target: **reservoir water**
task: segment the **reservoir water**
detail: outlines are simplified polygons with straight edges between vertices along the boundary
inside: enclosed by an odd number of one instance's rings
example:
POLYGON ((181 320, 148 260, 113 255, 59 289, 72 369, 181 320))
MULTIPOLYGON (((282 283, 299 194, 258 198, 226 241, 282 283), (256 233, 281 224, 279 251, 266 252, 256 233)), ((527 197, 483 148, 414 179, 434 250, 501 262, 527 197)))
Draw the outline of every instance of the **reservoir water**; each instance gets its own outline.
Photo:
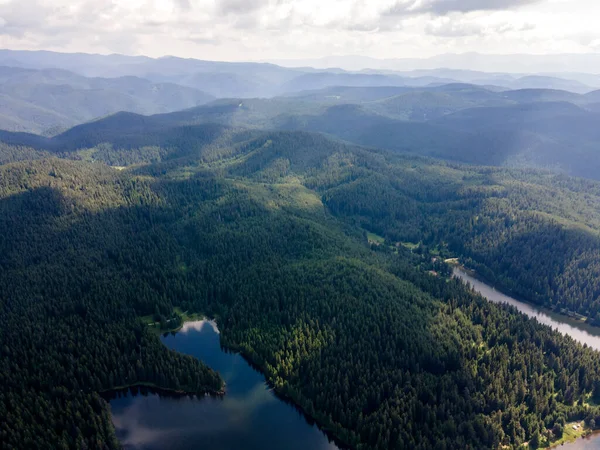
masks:
POLYGON ((180 332, 160 338, 168 348, 196 357, 221 374, 227 385, 226 395, 222 397, 204 397, 200 398, 163 396, 151 393, 134 395, 130 392, 110 401, 113 420, 117 436, 125 449, 163 450, 188 450, 202 448, 214 450, 284 450, 332 450, 338 448, 322 431, 293 406, 279 399, 265 383, 264 376, 255 370, 238 354, 226 352, 220 347, 219 332, 214 321, 200 321, 185 324, 180 332))
POLYGON ((460 268, 454 268, 454 276, 468 283, 478 292, 490 301, 497 303, 506 303, 515 307, 521 312, 530 317, 535 317, 538 322, 550 326, 563 334, 571 336, 572 338, 597 350, 600 350, 600 328, 594 327, 563 315, 522 302, 502 293, 490 286, 470 275, 460 268))
MULTIPOLYGON (((460 268, 454 268, 454 276, 468 283, 478 292, 490 301, 497 303, 506 303, 515 307, 521 312, 530 317, 534 317, 541 323, 548 325, 566 335, 569 335, 579 342, 584 343, 597 350, 600 350, 600 329, 555 313, 547 310, 538 308, 534 306, 515 299, 502 293, 490 286, 470 275, 460 268)), ((562 450, 600 450, 600 435, 594 434, 592 435, 558 447, 562 450)))
MULTIPOLYGON (((199 398, 162 396, 154 393, 138 394, 127 393, 110 401, 113 420, 118 438, 126 449, 154 450, 162 449, 185 450, 200 448, 215 450, 245 449, 250 450, 302 450, 306 449, 329 450, 339 449, 322 431, 293 406, 279 399, 266 384, 263 375, 252 368, 240 355, 224 351, 220 346, 218 329, 214 322, 205 320, 186 324, 176 335, 170 334, 161 338, 164 344, 171 349, 197 357, 222 375, 227 384, 227 394, 223 397, 207 397, 199 398)), ((523 313, 600 351, 600 330, 569 318, 528 304, 506 295, 470 275, 463 270, 455 268, 454 275, 466 282, 490 301, 498 303, 508 303, 523 313)), ((600 450, 600 436, 594 435, 560 447, 565 450, 600 450)))

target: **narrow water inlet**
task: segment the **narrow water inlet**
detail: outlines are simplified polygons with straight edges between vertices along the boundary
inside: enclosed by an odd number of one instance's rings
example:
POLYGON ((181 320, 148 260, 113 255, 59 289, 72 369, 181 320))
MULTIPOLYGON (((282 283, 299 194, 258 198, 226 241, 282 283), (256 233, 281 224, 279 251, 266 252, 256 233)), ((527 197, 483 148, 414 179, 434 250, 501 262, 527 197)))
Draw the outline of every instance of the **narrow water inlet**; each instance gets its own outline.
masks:
POLYGON ((175 397, 153 393, 126 394, 110 401, 113 422, 118 439, 126 449, 152 450, 164 449, 184 450, 202 447, 217 450, 249 449, 264 450, 295 449, 335 450, 339 449, 320 429, 293 406, 278 398, 265 382, 264 376, 249 365, 241 355, 224 351, 220 345, 218 329, 214 321, 203 320, 188 323, 176 334, 170 334, 161 338, 164 344, 171 349, 196 357, 221 374, 227 385, 227 394, 222 397, 175 397))

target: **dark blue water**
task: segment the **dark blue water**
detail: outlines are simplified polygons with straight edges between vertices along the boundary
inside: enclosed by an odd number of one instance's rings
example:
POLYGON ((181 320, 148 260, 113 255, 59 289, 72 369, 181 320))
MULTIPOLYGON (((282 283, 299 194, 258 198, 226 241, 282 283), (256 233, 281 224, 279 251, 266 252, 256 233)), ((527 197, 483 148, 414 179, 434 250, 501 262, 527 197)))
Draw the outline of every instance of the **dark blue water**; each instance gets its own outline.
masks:
POLYGON ((214 450, 281 450, 331 450, 337 448, 317 426, 308 422, 304 415, 291 405, 277 398, 266 384, 263 376, 252 368, 240 355, 224 352, 220 347, 218 329, 214 323, 207 321, 186 324, 179 333, 162 338, 165 345, 177 351, 195 356, 220 373, 227 385, 227 392, 224 397, 176 398, 154 394, 142 395, 127 394, 110 402, 117 436, 126 449, 161 449, 183 450, 203 448, 214 450))

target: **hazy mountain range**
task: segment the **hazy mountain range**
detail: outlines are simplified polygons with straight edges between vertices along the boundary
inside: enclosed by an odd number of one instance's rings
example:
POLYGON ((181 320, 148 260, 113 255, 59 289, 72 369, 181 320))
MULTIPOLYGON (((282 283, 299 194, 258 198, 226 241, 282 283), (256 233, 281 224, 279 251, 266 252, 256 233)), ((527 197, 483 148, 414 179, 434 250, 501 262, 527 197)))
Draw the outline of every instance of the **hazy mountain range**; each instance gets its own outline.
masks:
POLYGON ((172 111, 200 105, 214 99, 214 97, 196 89, 170 83, 155 83, 148 80, 132 76, 113 78, 89 78, 61 69, 46 69, 38 70, 8 67, 0 67, 0 128, 17 131, 26 131, 51 134, 57 130, 68 128, 76 124, 123 110, 146 114, 172 111))
POLYGON ((381 59, 363 56, 348 55, 309 59, 303 59, 277 60, 272 62, 288 67, 313 67, 322 69, 336 67, 348 70, 361 70, 368 69, 402 71, 445 68, 451 69, 490 72, 519 73, 540 73, 554 75, 568 73, 572 75, 596 74, 600 72, 600 54, 560 54, 548 55, 514 54, 499 55, 470 52, 459 54, 443 54, 428 58, 391 58, 381 59))
POLYGON ((175 58, 162 58, 0 51, 0 64, 19 64, 28 68, 0 66, 0 128, 4 142, 32 147, 39 150, 71 151, 108 142, 118 147, 124 142, 145 143, 144 134, 164 133, 163 145, 169 145, 172 128, 204 123, 246 128, 319 132, 356 144, 475 164, 510 166, 543 167, 585 177, 600 178, 599 147, 600 91, 574 79, 535 75, 522 76, 447 69, 413 71, 407 76, 386 72, 348 72, 340 70, 288 69, 270 64, 213 62, 175 58), (105 116, 109 117, 60 133, 75 125, 105 116), (57 137, 44 139, 40 134, 57 137))
POLYGON ((3 132, 0 137, 6 143, 55 152, 92 148, 107 142, 117 148, 138 147, 158 142, 165 147, 177 145, 180 128, 204 124, 217 124, 240 128, 320 132, 356 144, 475 164, 509 166, 540 167, 597 179, 600 172, 600 161, 596 156, 599 149, 600 133, 597 124, 600 119, 599 104, 600 91, 582 95, 565 91, 532 89, 508 91, 498 91, 467 84, 451 84, 426 88, 388 87, 337 87, 269 99, 225 99, 178 112, 148 116, 124 112, 76 127, 51 139, 31 134, 3 132))
MULTIPOLYGON (((496 69, 494 65, 486 63, 476 67, 469 63, 468 55, 452 55, 407 63, 402 60, 379 60, 361 57, 334 57, 325 60, 289 61, 284 63, 297 67, 284 67, 270 63, 206 61, 173 57, 152 58, 141 56, 74 54, 39 51, 22 51, 0 50, 0 65, 35 69, 58 68, 93 77, 107 77, 136 76, 156 82, 171 82, 199 89, 217 97, 236 96, 250 97, 279 95, 290 90, 299 90, 337 85, 396 85, 423 86, 434 83, 465 82, 481 85, 495 85, 511 89, 526 88, 555 88, 586 92, 600 87, 600 76, 594 74, 594 55, 573 55, 574 59, 581 60, 584 68, 580 69, 567 63, 569 56, 550 59, 561 62, 554 69, 532 66, 517 70, 496 69), (305 86, 310 81, 314 86, 305 86)), ((471 55, 486 61, 494 56, 471 55)), ((537 57, 523 56, 523 61, 535 61, 537 57)), ((600 61, 597 65, 600 73, 600 61)))

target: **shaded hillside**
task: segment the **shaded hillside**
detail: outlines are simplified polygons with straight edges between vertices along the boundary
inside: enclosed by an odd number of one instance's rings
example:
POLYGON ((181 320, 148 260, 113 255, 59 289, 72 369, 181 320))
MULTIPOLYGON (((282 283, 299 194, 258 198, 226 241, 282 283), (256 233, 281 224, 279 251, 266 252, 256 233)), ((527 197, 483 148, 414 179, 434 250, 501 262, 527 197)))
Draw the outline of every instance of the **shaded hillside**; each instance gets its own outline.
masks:
POLYGON ((0 133, 0 139, 6 143, 57 152, 90 148, 107 142, 116 148, 147 145, 158 139, 161 146, 179 146, 196 133, 203 133, 195 128, 198 124, 220 124, 227 127, 272 130, 297 130, 323 133, 355 144, 475 164, 521 167, 538 167, 590 178, 600 178, 600 161, 597 157, 600 135, 593 95, 583 96, 562 91, 542 90, 496 91, 466 84, 452 84, 402 92, 407 87, 341 87, 307 92, 297 96, 268 99, 226 99, 178 112, 148 116, 121 114, 76 127, 50 140, 31 135, 0 133))
POLYGON ((504 105, 509 102, 501 98, 497 94, 482 90, 453 89, 449 88, 445 90, 439 89, 428 91, 416 91, 369 103, 364 106, 377 113, 400 120, 409 121, 429 121, 461 110, 478 106, 504 105))
POLYGON ((518 89, 520 90, 506 91, 502 92, 501 97, 512 100, 519 103, 550 102, 569 102, 575 104, 590 102, 588 95, 583 96, 579 94, 564 90, 548 89, 518 89))
POLYGON ((536 124, 541 124, 564 118, 573 121, 591 116, 587 111, 569 102, 538 102, 534 103, 523 103, 515 105, 496 107, 482 107, 465 109, 438 119, 434 123, 458 129, 471 130, 502 129, 519 127, 523 129, 536 124))

